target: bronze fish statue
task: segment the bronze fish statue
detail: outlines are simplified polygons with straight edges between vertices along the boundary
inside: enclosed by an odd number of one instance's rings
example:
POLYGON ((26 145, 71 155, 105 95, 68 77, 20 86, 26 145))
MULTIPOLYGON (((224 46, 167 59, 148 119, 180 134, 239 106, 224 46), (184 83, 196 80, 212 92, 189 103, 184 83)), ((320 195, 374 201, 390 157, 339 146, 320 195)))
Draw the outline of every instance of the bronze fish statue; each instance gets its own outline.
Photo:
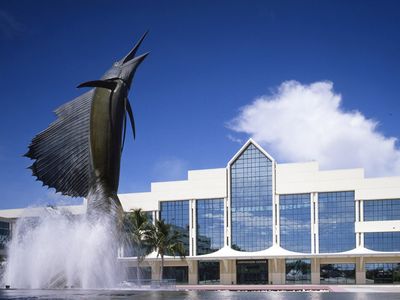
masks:
POLYGON ((121 156, 125 139, 127 114, 130 119, 135 139, 135 126, 132 109, 128 97, 133 77, 137 68, 149 53, 138 56, 134 56, 146 36, 147 31, 128 54, 116 63, 98 80, 82 83, 78 87, 92 87, 94 88, 56 109, 55 112, 58 118, 46 129, 34 137, 25 156, 35 160, 30 167, 32 174, 46 186, 53 188, 62 194, 74 197, 83 197, 88 199, 88 211, 122 210, 117 194, 119 182, 121 156))

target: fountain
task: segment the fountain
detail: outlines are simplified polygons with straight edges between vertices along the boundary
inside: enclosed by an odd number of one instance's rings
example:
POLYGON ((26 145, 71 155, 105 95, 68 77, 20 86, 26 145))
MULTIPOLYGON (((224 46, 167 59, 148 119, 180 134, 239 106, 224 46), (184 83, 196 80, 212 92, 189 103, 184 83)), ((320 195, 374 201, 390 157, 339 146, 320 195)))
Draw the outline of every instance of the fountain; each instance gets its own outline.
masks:
POLYGON ((117 195, 119 180, 120 162, 126 131, 126 114, 130 119, 135 137, 135 129, 132 109, 128 99, 128 94, 135 71, 148 53, 138 56, 134 56, 146 35, 145 33, 131 51, 108 70, 101 79, 83 83, 77 87, 93 87, 90 91, 63 105, 55 111, 58 119, 46 129, 33 138, 26 156, 35 161, 30 168, 34 176, 48 186, 65 195, 87 198, 87 211, 85 215, 75 216, 61 209, 43 209, 36 218, 21 218, 17 221, 8 250, 8 256, 3 285, 8 285, 14 288, 59 288, 70 287, 93 288, 111 288, 121 281, 123 272, 119 269, 117 261, 117 249, 121 239, 123 209, 117 195))
POLYGON ((66 211, 43 208, 35 219, 27 217, 18 220, 9 247, 9 253, 5 275, 4 282, 14 288, 58 288, 71 287, 94 288, 114 287, 122 280, 123 270, 118 268, 116 247, 119 241, 112 229, 112 221, 102 217, 98 222, 93 222, 85 216, 75 216, 66 211))

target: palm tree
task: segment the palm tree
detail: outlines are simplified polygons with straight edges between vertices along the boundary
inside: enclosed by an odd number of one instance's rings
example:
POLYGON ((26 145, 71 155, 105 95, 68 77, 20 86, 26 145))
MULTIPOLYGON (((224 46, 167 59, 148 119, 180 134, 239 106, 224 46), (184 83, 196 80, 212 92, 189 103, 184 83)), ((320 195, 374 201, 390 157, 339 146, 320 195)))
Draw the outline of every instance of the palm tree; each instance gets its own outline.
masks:
POLYGON ((155 224, 154 228, 149 237, 150 242, 153 247, 157 252, 157 257, 159 256, 161 257, 160 282, 163 278, 164 258, 165 254, 179 255, 181 258, 185 257, 185 250, 183 244, 180 239, 181 239, 181 234, 177 231, 172 229, 172 225, 167 223, 163 220, 157 220, 155 224))
POLYGON ((125 220, 125 225, 127 230, 127 234, 128 240, 130 244, 136 252, 137 262, 137 268, 136 272, 138 285, 140 283, 140 265, 144 260, 146 256, 151 252, 153 247, 149 242, 149 238, 154 227, 149 221, 147 216, 145 212, 140 209, 134 209, 126 215, 125 220))

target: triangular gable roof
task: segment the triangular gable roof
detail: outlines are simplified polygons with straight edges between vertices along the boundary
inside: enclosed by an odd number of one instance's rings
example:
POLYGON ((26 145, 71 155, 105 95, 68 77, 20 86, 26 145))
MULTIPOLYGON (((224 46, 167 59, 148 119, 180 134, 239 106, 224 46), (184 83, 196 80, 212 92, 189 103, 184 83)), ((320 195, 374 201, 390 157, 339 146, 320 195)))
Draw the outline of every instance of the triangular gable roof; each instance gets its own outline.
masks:
POLYGON ((250 144, 252 144, 261 152, 273 162, 275 162, 275 159, 267 152, 257 143, 251 138, 250 137, 247 141, 232 158, 228 163, 227 165, 228 167, 232 165, 237 158, 245 151, 250 144))

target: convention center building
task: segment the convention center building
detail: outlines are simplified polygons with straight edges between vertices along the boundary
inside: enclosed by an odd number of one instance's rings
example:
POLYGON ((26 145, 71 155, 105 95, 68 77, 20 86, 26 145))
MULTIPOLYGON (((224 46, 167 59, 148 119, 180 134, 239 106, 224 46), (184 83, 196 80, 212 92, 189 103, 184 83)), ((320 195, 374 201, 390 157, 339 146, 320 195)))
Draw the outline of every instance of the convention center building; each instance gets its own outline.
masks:
MULTIPOLYGON (((181 233, 186 252, 185 258, 170 256, 165 257, 164 277, 176 279, 177 283, 188 284, 391 284, 400 284, 400 177, 365 178, 363 169, 319 170, 318 162, 292 163, 280 164, 251 138, 241 148, 223 168, 189 171, 187 180, 151 183, 151 192, 123 194, 119 195, 125 211, 138 208, 146 211, 151 220, 163 219, 181 233)), ((152 252, 141 265, 142 278, 159 279, 160 258, 152 252)), ((119 260, 135 274, 137 262, 130 249, 121 249, 119 260)), ((2 210, 0 214, 0 225, 16 216, 16 210, 2 210)), ((78 207, 72 208, 78 213, 82 210, 78 207)))

